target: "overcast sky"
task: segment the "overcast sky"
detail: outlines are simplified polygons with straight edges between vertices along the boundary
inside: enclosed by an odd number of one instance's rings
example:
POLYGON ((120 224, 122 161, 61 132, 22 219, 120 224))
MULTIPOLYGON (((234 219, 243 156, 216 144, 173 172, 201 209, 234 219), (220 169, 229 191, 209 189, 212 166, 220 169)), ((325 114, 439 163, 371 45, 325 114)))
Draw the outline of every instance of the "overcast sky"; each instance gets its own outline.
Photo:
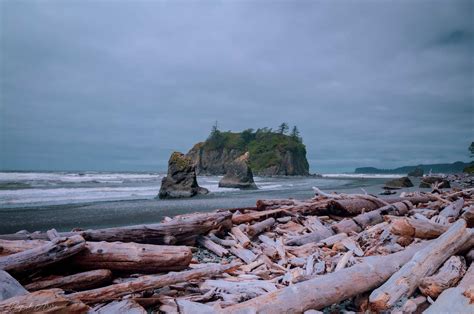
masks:
POLYGON ((283 121, 299 127, 306 145, 312 172, 350 171, 359 166, 393 167, 422 163, 469 161, 467 148, 474 139, 474 24, 474 1, 115 1, 2 1, 0 5, 0 77, 0 169, 28 170, 164 170, 170 153, 175 150, 186 152, 193 144, 206 138, 214 121, 218 120, 221 129, 236 131, 267 126, 275 128, 283 121))

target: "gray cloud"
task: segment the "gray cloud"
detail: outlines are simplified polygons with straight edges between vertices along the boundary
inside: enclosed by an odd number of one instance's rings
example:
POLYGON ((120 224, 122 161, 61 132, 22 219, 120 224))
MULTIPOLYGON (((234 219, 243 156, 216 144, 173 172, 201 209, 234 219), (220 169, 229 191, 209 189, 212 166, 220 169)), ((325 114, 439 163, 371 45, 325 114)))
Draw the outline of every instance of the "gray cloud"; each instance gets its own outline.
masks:
POLYGON ((473 1, 433 1, 411 2, 342 1, 334 2, 286 1, 236 2, 210 1, 198 2, 152 1, 0 1, 1 96, 0 103, 0 169, 163 170, 171 150, 186 151, 196 142, 206 137, 213 122, 218 119, 222 129, 238 130, 267 126, 274 127, 283 121, 298 125, 304 138, 313 171, 350 170, 357 166, 391 167, 422 162, 445 162, 468 159, 467 147, 473 139, 473 14, 473 1))

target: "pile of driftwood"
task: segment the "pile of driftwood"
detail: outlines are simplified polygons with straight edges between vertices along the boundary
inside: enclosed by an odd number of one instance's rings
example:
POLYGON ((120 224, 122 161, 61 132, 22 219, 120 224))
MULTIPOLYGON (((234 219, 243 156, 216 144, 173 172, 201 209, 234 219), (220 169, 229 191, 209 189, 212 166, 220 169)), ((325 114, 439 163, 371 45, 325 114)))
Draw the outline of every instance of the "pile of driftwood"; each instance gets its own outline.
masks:
POLYGON ((317 310, 340 311, 397 311, 408 313, 474 312, 474 267, 471 263, 474 256, 474 189, 434 193, 412 193, 390 198, 379 198, 365 194, 327 194, 315 188, 315 197, 305 201, 292 200, 259 200, 255 207, 183 215, 155 224, 61 233, 54 231, 0 235, 0 313, 63 312, 146 313, 145 309, 167 313, 313 313, 317 310))

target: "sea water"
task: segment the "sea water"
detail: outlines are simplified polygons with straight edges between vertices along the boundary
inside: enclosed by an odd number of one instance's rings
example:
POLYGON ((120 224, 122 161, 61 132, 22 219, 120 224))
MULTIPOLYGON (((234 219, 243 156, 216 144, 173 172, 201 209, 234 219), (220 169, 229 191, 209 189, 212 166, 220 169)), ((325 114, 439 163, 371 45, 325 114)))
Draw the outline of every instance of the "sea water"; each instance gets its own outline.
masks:
POLYGON ((138 172, 0 172, 0 233, 16 232, 23 229, 30 231, 45 230, 53 227, 59 230, 69 230, 77 227, 83 229, 159 222, 163 217, 192 212, 202 212, 222 208, 245 207, 254 206, 257 199, 291 198, 305 199, 313 196, 312 186, 316 186, 323 190, 345 192, 367 190, 371 193, 376 193, 384 181, 397 175, 328 174, 321 177, 254 177, 259 190, 248 190, 242 191, 237 189, 219 188, 218 183, 222 176, 198 176, 198 184, 210 190, 209 194, 188 199, 168 200, 160 200, 156 199, 164 173, 152 172, 146 173, 138 172))

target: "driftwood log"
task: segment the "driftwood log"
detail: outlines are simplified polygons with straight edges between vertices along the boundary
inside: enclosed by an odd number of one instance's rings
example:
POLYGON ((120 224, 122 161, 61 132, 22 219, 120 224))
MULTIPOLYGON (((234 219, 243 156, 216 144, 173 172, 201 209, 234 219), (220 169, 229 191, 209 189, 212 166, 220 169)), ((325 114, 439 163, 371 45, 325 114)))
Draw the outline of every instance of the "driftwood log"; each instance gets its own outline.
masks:
POLYGON ((439 224, 426 220, 415 219, 409 218, 397 218, 393 220, 391 226, 391 232, 396 235, 404 236, 413 237, 424 239, 431 239, 436 238, 448 230, 449 226, 439 224))
MULTIPOLYGON (((112 228, 59 233, 60 236, 70 236, 80 234, 86 241, 129 242, 159 244, 193 244, 197 236, 207 233, 211 230, 220 228, 224 229, 230 227, 232 214, 229 212, 216 212, 212 213, 200 213, 178 216, 171 220, 163 223, 112 228)), ((24 240, 37 239, 48 240, 47 233, 17 233, 15 234, 0 235, 0 239, 11 240, 24 240)))
POLYGON ((453 256, 447 260, 435 275, 424 278, 421 280, 419 288, 421 292, 425 295, 435 299, 445 290, 456 285, 459 281, 464 275, 466 271, 466 264, 463 258, 458 256, 453 256))
POLYGON ((69 299, 68 297, 64 295, 62 289, 50 289, 48 290, 42 290, 20 296, 13 297, 0 302, 0 313, 87 313, 90 307, 79 301, 69 299))
MULTIPOLYGON (((158 272, 174 270, 182 270, 188 266, 192 258, 192 253, 190 248, 185 246, 172 246, 131 243, 113 242, 86 242, 83 250, 77 254, 71 262, 75 266, 80 268, 89 270, 94 269, 107 269, 116 271, 137 272, 158 272)), ((0 240, 0 247, 4 247, 7 252, 14 253, 22 252, 40 246, 50 245, 51 242, 40 240, 0 240)))
POLYGON ((432 275, 439 267, 442 263, 455 253, 469 240, 472 235, 466 227, 465 220, 460 220, 455 223, 442 235, 438 238, 434 240, 426 247, 415 254, 411 260, 392 276, 380 287, 372 292, 369 298, 369 301, 372 309, 377 311, 386 310, 394 306, 401 298, 411 296, 424 277, 432 275))
POLYGON ((138 292, 150 289, 154 289, 178 283, 209 276, 213 276, 221 274, 235 268, 239 264, 231 263, 233 264, 217 265, 213 265, 191 270, 179 272, 173 272, 163 275, 151 275, 143 276, 127 282, 115 284, 100 288, 70 294, 69 297, 76 300, 80 300, 86 303, 99 303, 116 299, 120 297, 134 292, 138 292))
POLYGON ((474 313, 474 262, 467 271, 457 287, 448 289, 442 292, 436 300, 427 310, 422 313, 427 314, 452 313, 474 313))
POLYGON ((0 270, 0 301, 2 301, 15 296, 24 295, 28 293, 28 292, 19 282, 6 272, 2 270, 0 270))
POLYGON ((57 262, 63 260, 84 250, 86 244, 83 238, 77 234, 68 238, 57 238, 54 240, 43 245, 14 254, 0 257, 0 269, 1 269, 11 272, 23 272, 43 267, 57 262))
POLYGON ((51 279, 41 280, 36 281, 24 286, 30 291, 34 291, 53 288, 60 288, 66 291, 77 291, 89 289, 106 284, 112 281, 112 271, 105 269, 99 269, 97 270, 83 272, 67 276, 62 276, 51 279))

